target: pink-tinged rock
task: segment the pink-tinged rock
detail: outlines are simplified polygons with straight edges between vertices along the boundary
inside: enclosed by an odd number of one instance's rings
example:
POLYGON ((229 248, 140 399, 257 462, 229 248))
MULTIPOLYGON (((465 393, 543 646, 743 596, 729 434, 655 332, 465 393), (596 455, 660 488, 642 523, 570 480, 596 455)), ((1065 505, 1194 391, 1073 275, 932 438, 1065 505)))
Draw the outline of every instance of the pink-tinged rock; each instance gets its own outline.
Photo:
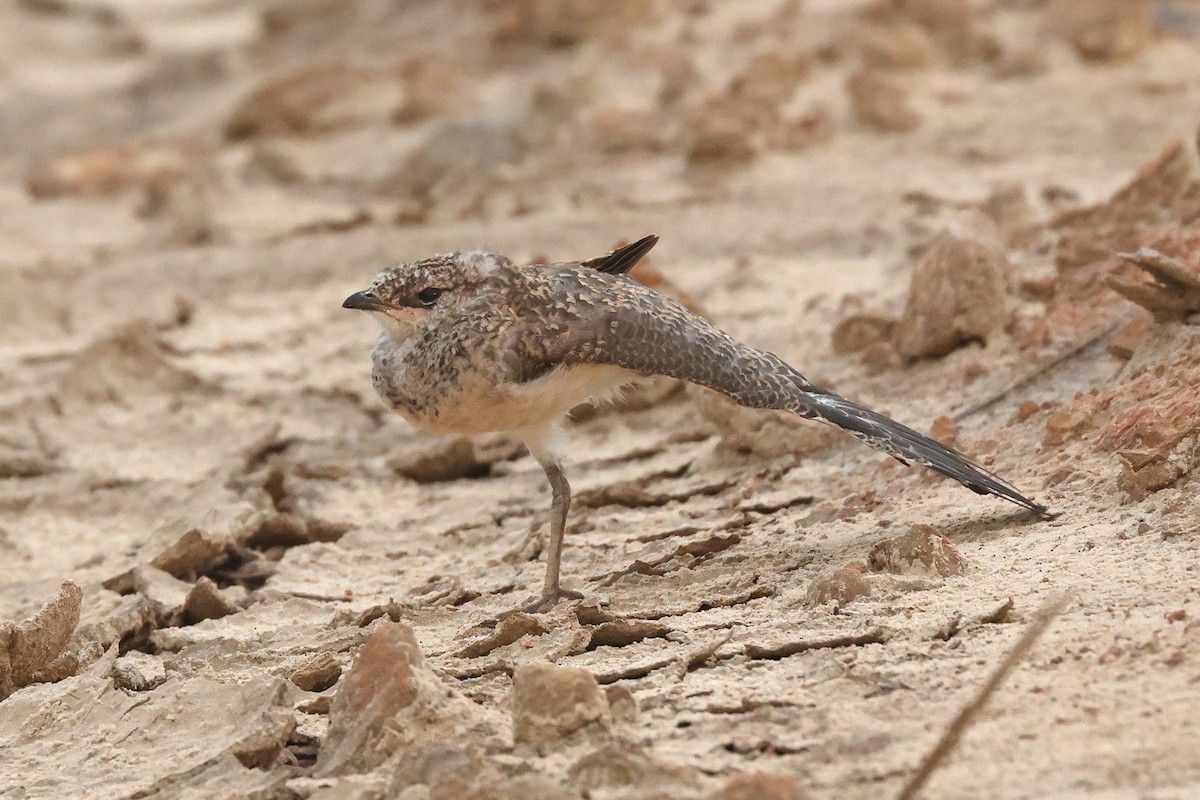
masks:
POLYGON ((417 674, 425 669, 423 657, 411 628, 405 623, 384 623, 367 640, 359 651, 350 670, 344 677, 330 710, 330 730, 317 764, 317 774, 334 774, 355 766, 368 768, 384 760, 387 754, 379 751, 389 723, 403 709, 410 706, 417 700, 419 690, 417 674))
POLYGON ((380 622, 357 654, 349 671, 344 674, 330 709, 330 727, 314 771, 318 777, 365 772, 393 758, 436 743, 470 741, 487 747, 498 741, 499 720, 442 682, 426 665, 412 630, 406 623, 380 622))

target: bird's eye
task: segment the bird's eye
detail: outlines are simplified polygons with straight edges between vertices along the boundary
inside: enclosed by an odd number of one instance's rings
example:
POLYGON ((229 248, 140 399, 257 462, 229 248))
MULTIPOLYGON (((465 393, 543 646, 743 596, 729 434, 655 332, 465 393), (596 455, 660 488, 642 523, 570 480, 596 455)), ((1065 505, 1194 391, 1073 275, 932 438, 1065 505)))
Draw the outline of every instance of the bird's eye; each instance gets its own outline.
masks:
POLYGON ((418 299, 423 305, 430 306, 442 295, 442 289, 431 287, 420 290, 417 296, 418 299))

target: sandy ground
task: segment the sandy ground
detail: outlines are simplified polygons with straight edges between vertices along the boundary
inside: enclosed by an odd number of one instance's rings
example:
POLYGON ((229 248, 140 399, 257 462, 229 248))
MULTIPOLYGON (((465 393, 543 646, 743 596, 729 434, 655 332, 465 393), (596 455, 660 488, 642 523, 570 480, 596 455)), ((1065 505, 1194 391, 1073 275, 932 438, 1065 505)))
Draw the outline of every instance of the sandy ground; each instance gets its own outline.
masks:
POLYGON ((0 798, 892 797, 1046 602, 1072 598, 927 786, 926 797, 1194 797, 1200 794, 1200 531, 1196 487, 1200 330, 1181 321, 1200 301, 1154 319, 1100 284, 1106 274, 1142 280, 1112 254, 1148 244, 1199 268, 1200 6, 1192 2, 636 2, 236 2, 232 0, 24 0, 0 9, 0 621, 0 798), (664 383, 633 392, 621 408, 581 409, 570 426, 575 494, 563 574, 588 599, 489 628, 495 614, 526 602, 540 587, 548 491, 537 463, 499 438, 468 443, 417 432, 379 407, 368 380, 373 324, 339 305, 391 262, 481 245, 523 260, 586 258, 653 231, 652 274, 742 340, 777 352, 810 376, 921 429, 994 393, 1100 331, 1109 334, 939 433, 1062 514, 1044 521, 845 441, 664 383), (939 234, 978 244, 999 260, 999 291, 955 295, 961 263, 909 284, 939 234), (980 332, 913 359, 899 330, 925 335, 964 298, 996 312, 980 332), (353 661, 369 637, 383 657, 379 675, 353 661), (909 291, 933 296, 933 318, 915 319, 909 291), (920 540, 915 557, 887 555, 903 537, 920 540), (538 702, 549 703, 549 731, 529 726, 538 702), (522 668, 540 661, 588 671, 544 673, 522 668))

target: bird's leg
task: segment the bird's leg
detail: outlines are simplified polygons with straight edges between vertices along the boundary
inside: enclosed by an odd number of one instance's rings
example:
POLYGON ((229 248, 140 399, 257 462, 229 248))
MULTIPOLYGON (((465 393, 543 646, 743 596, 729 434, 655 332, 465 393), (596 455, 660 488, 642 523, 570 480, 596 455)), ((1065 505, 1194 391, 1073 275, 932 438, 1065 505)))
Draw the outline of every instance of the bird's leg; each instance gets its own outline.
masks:
POLYGON ((561 557, 565 531, 565 526, 571 499, 570 486, 560 462, 550 454, 535 453, 544 470, 552 490, 552 499, 550 519, 550 535, 545 576, 544 591, 540 598, 520 610, 531 613, 551 607, 563 598, 580 599, 584 596, 579 592, 563 589, 560 584, 561 557))

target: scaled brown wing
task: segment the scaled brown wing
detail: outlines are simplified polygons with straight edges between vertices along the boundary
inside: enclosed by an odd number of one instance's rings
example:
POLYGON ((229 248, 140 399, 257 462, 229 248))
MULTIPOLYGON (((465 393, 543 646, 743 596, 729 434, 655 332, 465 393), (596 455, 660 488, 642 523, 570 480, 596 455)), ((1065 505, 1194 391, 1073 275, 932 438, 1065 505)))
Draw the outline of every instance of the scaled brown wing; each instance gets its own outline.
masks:
POLYGON ((744 406, 785 411, 835 425, 871 447, 907 463, 919 463, 952 478, 979 494, 991 494, 1044 515, 1046 508, 1021 494, 1015 487, 958 452, 898 422, 815 385, 774 354, 746 346, 668 298, 623 275, 611 276, 562 268, 551 282, 558 301, 550 329, 562 332, 560 336, 545 339, 540 360, 558 364, 611 364, 645 374, 667 375, 712 388, 744 406))

